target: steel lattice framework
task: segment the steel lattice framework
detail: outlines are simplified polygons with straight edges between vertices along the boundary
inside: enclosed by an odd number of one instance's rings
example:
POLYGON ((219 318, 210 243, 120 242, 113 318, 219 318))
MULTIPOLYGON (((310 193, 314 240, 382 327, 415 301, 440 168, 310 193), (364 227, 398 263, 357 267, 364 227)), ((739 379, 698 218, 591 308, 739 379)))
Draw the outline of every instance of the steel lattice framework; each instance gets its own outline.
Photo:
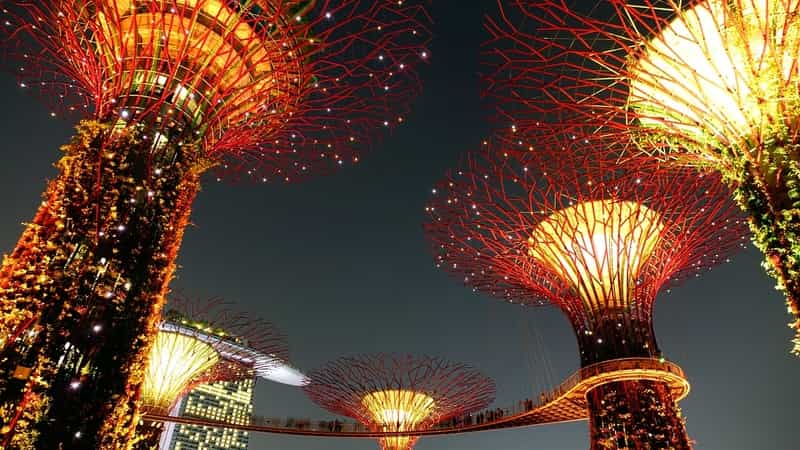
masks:
MULTIPOLYGON (((311 382, 304 388, 308 396, 319 405, 334 413, 354 418, 374 430, 399 432, 425 429, 454 417, 484 408, 494 399, 495 389, 494 382, 467 365, 449 362, 439 358, 376 354, 342 358, 331 362, 309 375, 311 382)), ((411 450, 419 437, 412 436, 383 437, 378 441, 384 450, 411 450)))
MULTIPOLYGON (((219 297, 202 300, 173 295, 169 302, 150 353, 141 395, 146 413, 167 414, 181 397, 199 384, 250 379, 264 374, 288 361, 288 348, 285 337, 270 323, 235 311, 219 297)), ((144 421, 137 428, 138 448, 144 448, 141 444, 157 446, 161 431, 161 424, 144 421)))
POLYGON ((136 421, 141 383, 181 241, 202 174, 215 167, 217 178, 242 176, 257 181, 293 181, 359 160, 359 152, 373 146, 376 136, 400 123, 411 99, 420 89, 417 71, 427 57, 429 19, 424 8, 413 1, 321 0, 11 0, 2 2, 0 33, 3 63, 17 75, 21 89, 36 88, 53 106, 53 115, 70 112, 83 119, 58 166, 61 174, 49 184, 38 213, 0 269, 0 415, 2 439, 7 447, 50 448, 73 445, 84 448, 118 448, 123 445, 136 421), (70 382, 59 363, 64 347, 79 341, 89 377, 82 385, 81 409, 68 404, 61 399, 70 382), (116 333, 82 339, 92 322, 102 322, 116 333))
POLYGON ((157 339, 161 339, 161 347, 157 341, 151 353, 142 394, 147 405, 167 412, 179 397, 198 384, 251 378, 268 373, 288 361, 289 355, 286 339, 272 323, 235 311, 220 298, 197 300, 184 297, 172 297, 160 324, 157 339), (189 367, 203 368, 192 372, 189 367))
MULTIPOLYGON (((506 139, 497 139, 481 152, 468 154, 463 165, 437 184, 426 210, 429 218, 425 226, 438 266, 456 275, 472 288, 511 302, 536 306, 554 303, 568 316, 578 339, 582 366, 628 357, 661 358, 654 334, 652 314, 656 293, 686 277, 696 275, 721 262, 744 243, 746 228, 720 177, 658 167, 641 159, 620 160, 630 145, 622 135, 585 133, 578 128, 552 131, 519 130, 506 139)), ((609 382, 588 392, 593 447, 666 444, 684 448, 687 444, 682 422, 665 384, 646 381, 609 382)))
POLYGON ((3 37, 5 62, 13 68, 22 87, 38 89, 55 114, 74 113, 79 117, 118 118, 125 122, 146 122, 150 139, 200 141, 203 155, 218 165, 219 173, 233 175, 245 174, 258 181, 293 180, 358 160, 358 153, 371 143, 377 131, 402 123, 409 101, 421 90, 416 70, 427 57, 429 19, 424 9, 414 2, 345 0, 168 0, 164 1, 116 0, 112 1, 54 0, 38 2, 20 0, 3 2, 3 37))
MULTIPOLYGON (((635 134, 640 151, 664 160, 716 169, 735 190, 736 201, 750 216, 754 242, 765 255, 765 267, 778 280, 778 287, 786 292, 788 310, 795 317, 791 325, 800 334, 800 245, 797 238, 800 227, 800 128, 798 124, 800 93, 798 86, 800 43, 800 4, 792 0, 718 0, 696 1, 666 0, 611 0, 591 13, 583 13, 562 0, 517 0, 497 19, 488 22, 493 38, 486 51, 492 73, 488 78, 490 95, 498 97, 502 119, 514 123, 556 118, 564 122, 590 122, 635 134)), ((793 351, 800 354, 800 338, 797 334, 793 351)))

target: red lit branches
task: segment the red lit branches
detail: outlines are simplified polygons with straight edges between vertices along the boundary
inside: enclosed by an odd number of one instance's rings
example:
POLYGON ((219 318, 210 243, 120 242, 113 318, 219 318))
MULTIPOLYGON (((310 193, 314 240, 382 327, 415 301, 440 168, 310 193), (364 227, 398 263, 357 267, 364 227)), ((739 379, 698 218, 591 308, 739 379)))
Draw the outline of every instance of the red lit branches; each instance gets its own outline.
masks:
MULTIPOLYGON (((334 413, 351 417, 377 431, 404 431, 424 429, 453 417, 484 408, 494 399, 495 388, 494 382, 467 365, 449 362, 439 358, 376 354, 353 357, 345 357, 331 362, 309 375, 311 382, 304 388, 309 397, 320 406, 334 413)), ((412 436, 380 438, 380 444, 383 449, 407 450, 412 448, 418 438, 412 436)))
POLYGON ((14 69, 23 87, 40 90, 54 112, 146 123, 151 133, 200 142, 204 156, 219 164, 218 175, 243 176, 259 181, 291 181, 358 161, 359 153, 374 142, 374 136, 403 122, 410 100, 421 90, 417 71, 427 58, 430 20, 424 8, 413 1, 247 0, 241 1, 181 0, 137 2, 135 10, 128 1, 51 0, 43 2, 13 1, 4 3, 2 35, 5 61, 14 69))
MULTIPOLYGON (((151 349, 142 387, 141 397, 147 411, 167 414, 182 396, 199 384, 252 379, 265 374, 287 362, 288 350, 285 339, 272 324, 231 310, 221 299, 196 300, 172 295, 158 326, 158 331, 151 349)), ((136 430, 136 448, 151 448, 158 445, 162 423, 140 422, 136 430)))
MULTIPOLYGON (((722 261, 744 241, 745 227, 718 176, 657 167, 643 159, 621 160, 628 147, 624 136, 591 134, 568 129, 553 133, 520 130, 465 158, 465 162, 437 185, 426 208, 428 219, 424 227, 438 266, 460 277, 468 286, 504 300, 531 305, 555 304, 567 315, 577 336, 582 366, 628 357, 660 357, 652 322, 653 304, 659 291, 685 277, 695 275, 722 261)), ((680 448, 689 448, 682 421, 666 385, 642 380, 607 383, 589 393, 593 449, 612 442, 622 447, 667 444, 680 448), (628 400, 611 403, 612 398, 628 400)))
POLYGON ((724 261, 743 241, 743 224, 734 206, 727 200, 728 190, 716 176, 655 167, 644 159, 620 160, 628 146, 619 136, 582 134, 578 129, 562 131, 550 137, 527 138, 522 131, 465 157, 463 164, 435 186, 433 197, 426 208, 429 217, 425 229, 439 266, 464 278, 466 284, 497 297, 529 305, 556 304, 584 329, 593 319, 594 312, 624 299, 635 300, 635 313, 649 319, 655 294, 663 287, 724 261), (559 259, 552 255, 568 245, 573 245, 570 259, 559 259), (590 284, 601 277, 611 281, 603 289, 590 284), (598 242, 581 242, 585 236, 595 237, 598 242), (642 252, 629 251, 644 241, 642 252), (579 241, 562 242, 573 237, 579 241))
MULTIPOLYGON (((749 215, 754 244, 765 254, 764 265, 786 295, 788 311, 795 317, 790 325, 800 333, 800 171, 798 61, 800 50, 800 4, 781 0, 635 1, 615 0, 599 3, 591 13, 580 12, 561 0, 517 0, 487 25, 493 37, 485 49, 489 66, 489 95, 497 98, 502 119, 518 125, 547 119, 576 124, 587 122, 632 134, 639 145, 637 151, 678 163, 708 167, 718 171, 732 188, 735 201, 749 215)), ((797 334, 793 351, 800 354, 800 338, 797 334)))

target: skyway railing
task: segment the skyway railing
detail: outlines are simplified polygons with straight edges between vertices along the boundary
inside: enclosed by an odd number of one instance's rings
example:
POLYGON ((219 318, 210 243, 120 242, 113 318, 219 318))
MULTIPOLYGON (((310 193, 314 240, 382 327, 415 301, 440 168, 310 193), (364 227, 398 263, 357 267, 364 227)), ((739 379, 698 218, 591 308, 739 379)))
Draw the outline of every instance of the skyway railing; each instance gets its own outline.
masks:
POLYGON ((221 428, 239 429, 245 431, 314 436, 374 438, 402 435, 439 435, 573 421, 588 419, 585 394, 598 385, 616 381, 644 379, 662 381, 668 383, 676 400, 682 399, 688 394, 689 386, 682 369, 674 363, 662 359, 644 358, 626 358, 607 361, 582 368, 572 374, 553 390, 539 395, 538 400, 524 399, 509 407, 489 409, 453 418, 423 430, 404 431, 400 433, 375 430, 357 422, 341 420, 314 420, 306 418, 252 417, 249 422, 216 421, 197 416, 170 416, 154 414, 145 415, 145 420, 171 422, 221 428))

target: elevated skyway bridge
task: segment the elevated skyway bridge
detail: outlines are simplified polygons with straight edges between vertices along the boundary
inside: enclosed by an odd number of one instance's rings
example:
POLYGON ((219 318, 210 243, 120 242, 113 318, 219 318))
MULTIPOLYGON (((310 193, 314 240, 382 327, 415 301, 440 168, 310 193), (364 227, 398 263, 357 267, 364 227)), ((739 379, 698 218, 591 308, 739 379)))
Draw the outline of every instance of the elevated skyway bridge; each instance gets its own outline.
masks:
POLYGON ((667 382, 675 399, 679 401, 688 395, 690 387, 682 369, 676 364, 662 359, 648 358, 625 358, 607 361, 579 369, 561 383, 558 387, 534 400, 523 400, 510 408, 495 408, 450 420, 428 429, 397 433, 371 430, 359 423, 334 420, 313 420, 309 419, 253 417, 246 423, 215 421, 199 417, 146 414, 144 420, 187 424, 234 429, 252 432, 322 437, 375 438, 403 435, 430 436, 494 430, 530 426, 588 420, 587 392, 600 385, 616 381, 645 380, 667 382))

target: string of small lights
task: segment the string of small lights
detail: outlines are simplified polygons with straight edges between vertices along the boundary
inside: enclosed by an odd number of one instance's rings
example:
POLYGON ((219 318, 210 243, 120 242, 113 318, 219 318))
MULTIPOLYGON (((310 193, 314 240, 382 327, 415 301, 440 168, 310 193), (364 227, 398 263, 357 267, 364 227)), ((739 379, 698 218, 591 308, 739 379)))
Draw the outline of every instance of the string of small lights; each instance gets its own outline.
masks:
MULTIPOLYGON (((463 163, 438 183, 428 204, 425 228, 438 267, 455 274, 468 286, 509 302, 533 306, 555 304, 568 317, 576 334, 582 367, 625 358, 648 358, 664 362, 653 331, 653 309, 656 295, 670 285, 727 260, 728 256, 746 242, 746 226, 719 177, 651 165, 646 158, 621 159, 630 144, 623 134, 588 133, 585 129, 539 129, 519 130, 486 142, 483 150, 466 155, 463 163)), ((632 378, 610 379, 588 391, 591 448, 690 448, 683 419, 666 382, 632 378)))
POLYGON ((524 122, 590 123, 631 133, 639 144, 636 152, 649 154, 665 163, 702 167, 718 171, 733 189, 732 196, 749 216, 753 242, 764 254, 763 268, 777 280, 777 288, 785 293, 788 312, 794 317, 790 325, 795 331, 793 353, 800 354, 800 159, 798 116, 800 101, 797 58, 800 53, 800 6, 795 2, 764 0, 710 0, 701 2, 613 0, 607 3, 613 12, 610 20, 582 13, 561 0, 519 1, 487 26, 493 37, 486 56, 493 73, 487 77, 489 95, 497 97, 501 120, 525 128, 524 122))
MULTIPOLYGON (((396 355, 375 354, 355 357, 345 357, 331 362, 309 374, 310 383, 303 388, 309 397, 320 406, 334 413, 354 418, 372 430, 396 432, 425 429, 456 416, 485 408, 494 398, 495 386, 493 381, 466 365, 449 362, 439 358, 396 355)), ((378 442, 383 450, 411 450, 419 438, 414 436, 381 437, 378 442)))
POLYGON ((428 57, 429 19, 423 6, 406 1, 251 0, 87 1, 82 0, 4 1, 0 34, 3 63, 17 74, 20 88, 39 91, 55 116, 72 115, 84 119, 59 164, 60 174, 49 186, 40 210, 0 269, 0 347, 2 444, 16 448, 117 448, 130 438, 137 414, 146 364, 185 227, 203 174, 214 178, 266 182, 293 182, 358 161, 382 133, 402 123, 411 100, 421 89, 417 73, 428 57), (80 409, 61 400, 70 378, 64 370, 65 350, 80 359, 80 371, 90 375, 78 390, 80 409), (96 322, 116 332, 86 333, 96 322))

